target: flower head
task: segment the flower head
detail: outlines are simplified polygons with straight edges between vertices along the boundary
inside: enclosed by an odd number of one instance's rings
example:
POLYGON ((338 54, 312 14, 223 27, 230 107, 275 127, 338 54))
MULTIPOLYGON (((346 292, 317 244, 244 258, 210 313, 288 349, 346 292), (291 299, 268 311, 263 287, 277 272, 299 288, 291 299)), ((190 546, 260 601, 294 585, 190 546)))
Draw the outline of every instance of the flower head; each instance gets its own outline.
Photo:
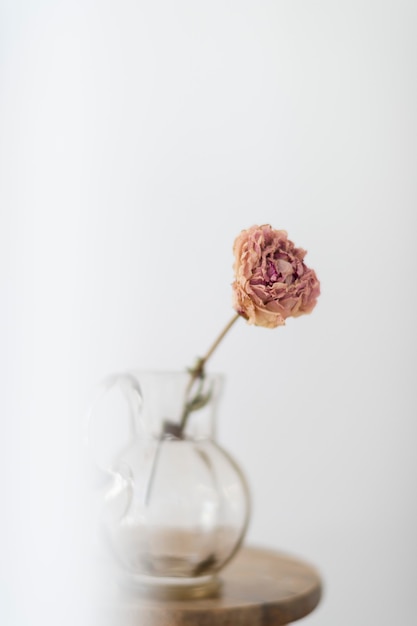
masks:
POLYGON ((235 310, 251 324, 272 328, 285 324, 286 318, 299 316, 311 312, 315 306, 320 292, 320 284, 314 271, 306 266, 303 260, 306 254, 305 250, 298 248, 289 239, 285 230, 275 230, 269 225, 251 227, 241 232, 234 242, 235 261, 234 265, 235 279, 233 283, 233 303, 235 310))

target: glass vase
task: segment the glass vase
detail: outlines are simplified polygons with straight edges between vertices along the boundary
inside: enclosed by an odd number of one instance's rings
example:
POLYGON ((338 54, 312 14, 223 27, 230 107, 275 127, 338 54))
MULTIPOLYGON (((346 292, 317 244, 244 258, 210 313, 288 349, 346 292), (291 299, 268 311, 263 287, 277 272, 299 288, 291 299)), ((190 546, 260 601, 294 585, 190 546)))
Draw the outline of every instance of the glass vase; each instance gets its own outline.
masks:
MULTIPOLYGON (((158 598, 197 598, 216 594, 220 587, 219 572, 237 551, 243 540, 249 519, 250 507, 248 487, 242 471, 230 455, 216 442, 215 421, 223 380, 219 375, 208 375, 198 382, 198 393, 203 402, 190 413, 183 428, 181 422, 191 376, 186 372, 141 372, 110 377, 104 384, 106 394, 93 410, 92 417, 100 416, 99 405, 110 404, 111 396, 121 392, 129 413, 129 431, 127 443, 110 461, 104 469, 109 480, 102 507, 101 530, 117 564, 123 582, 136 590, 158 598)), ((99 430, 99 423, 96 419, 94 429, 99 430)))

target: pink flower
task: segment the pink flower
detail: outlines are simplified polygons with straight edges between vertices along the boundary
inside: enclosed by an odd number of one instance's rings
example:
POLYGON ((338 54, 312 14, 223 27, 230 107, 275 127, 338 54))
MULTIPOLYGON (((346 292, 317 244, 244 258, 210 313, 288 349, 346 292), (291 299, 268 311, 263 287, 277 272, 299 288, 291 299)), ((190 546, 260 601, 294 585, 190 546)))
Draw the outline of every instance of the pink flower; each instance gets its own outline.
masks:
POLYGON ((320 284, 314 271, 306 266, 303 260, 306 254, 304 250, 296 247, 288 238, 286 231, 272 229, 271 225, 261 225, 241 232, 234 242, 235 263, 234 264, 235 280, 233 284, 233 303, 235 310, 251 324, 272 328, 285 324, 286 318, 299 316, 311 312, 315 306, 320 292, 320 284))

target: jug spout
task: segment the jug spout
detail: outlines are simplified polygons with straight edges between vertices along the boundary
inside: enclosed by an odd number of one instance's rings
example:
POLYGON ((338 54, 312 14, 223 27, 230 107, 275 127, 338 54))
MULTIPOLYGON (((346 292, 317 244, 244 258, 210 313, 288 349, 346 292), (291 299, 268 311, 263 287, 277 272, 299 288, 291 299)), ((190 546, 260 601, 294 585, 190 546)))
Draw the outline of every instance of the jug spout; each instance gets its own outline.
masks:
POLYGON ((92 458, 99 470, 107 474, 112 474, 122 452, 136 437, 139 431, 139 421, 143 406, 143 399, 138 379, 130 373, 123 373, 107 377, 99 386, 96 396, 88 413, 87 428, 87 440, 92 458))

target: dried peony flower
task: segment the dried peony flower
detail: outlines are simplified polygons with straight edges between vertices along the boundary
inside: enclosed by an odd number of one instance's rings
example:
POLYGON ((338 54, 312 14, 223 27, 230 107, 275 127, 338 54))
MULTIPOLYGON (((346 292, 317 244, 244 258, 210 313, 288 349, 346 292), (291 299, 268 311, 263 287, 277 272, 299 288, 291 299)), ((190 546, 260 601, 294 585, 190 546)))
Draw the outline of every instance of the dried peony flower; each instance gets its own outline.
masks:
POLYGON ((320 284, 314 271, 306 266, 303 260, 307 252, 297 247, 288 238, 286 231, 272 229, 271 225, 263 225, 244 230, 236 239, 234 245, 235 262, 234 264, 235 280, 233 284, 233 303, 235 310, 251 324, 272 328, 285 324, 286 318, 299 316, 311 312, 315 306, 320 292, 320 284))

